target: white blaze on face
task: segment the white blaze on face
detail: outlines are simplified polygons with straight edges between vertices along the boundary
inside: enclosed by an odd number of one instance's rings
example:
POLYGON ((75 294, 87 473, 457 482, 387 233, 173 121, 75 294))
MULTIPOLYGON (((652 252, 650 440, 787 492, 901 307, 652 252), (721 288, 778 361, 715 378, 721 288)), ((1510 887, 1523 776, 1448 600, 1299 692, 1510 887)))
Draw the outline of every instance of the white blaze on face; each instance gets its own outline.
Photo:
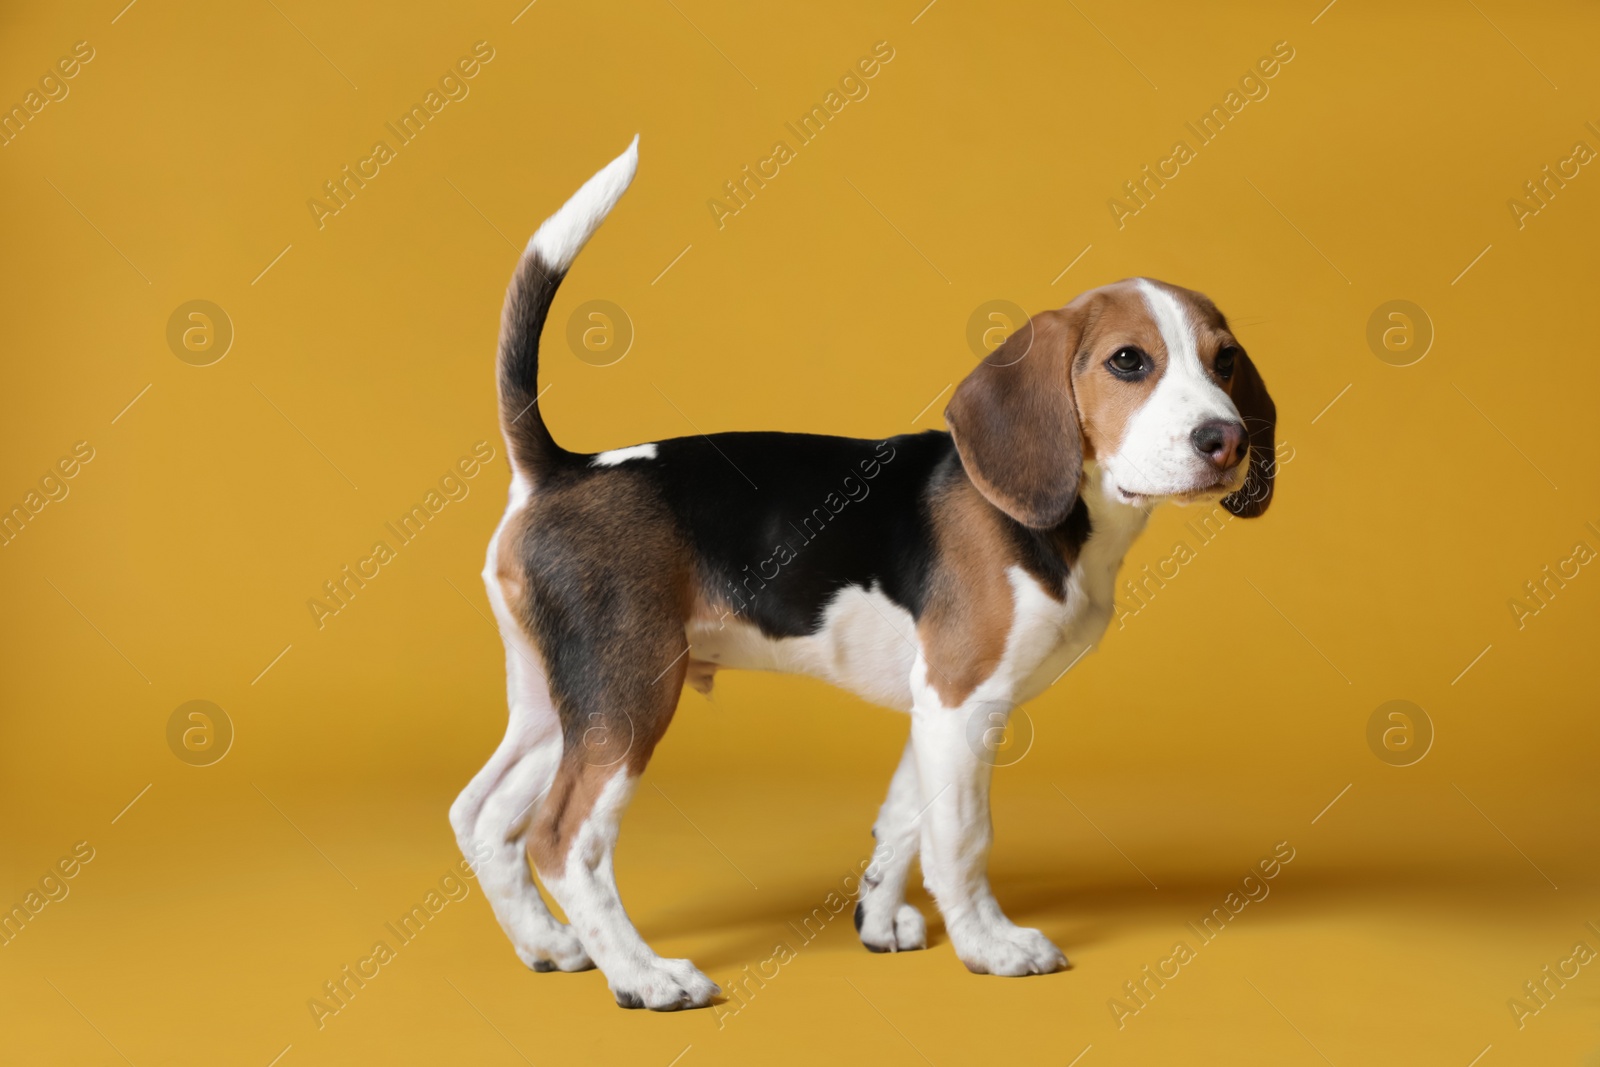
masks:
POLYGON ((1167 355, 1166 366, 1150 396, 1132 416, 1116 453, 1100 461, 1107 483, 1116 496, 1128 502, 1130 494, 1153 497, 1185 494, 1210 485, 1216 474, 1190 440, 1192 433, 1203 423, 1213 420, 1241 421, 1235 405, 1205 369, 1200 358, 1194 324, 1186 307, 1175 296, 1142 278, 1137 283, 1149 311, 1160 332, 1167 355))

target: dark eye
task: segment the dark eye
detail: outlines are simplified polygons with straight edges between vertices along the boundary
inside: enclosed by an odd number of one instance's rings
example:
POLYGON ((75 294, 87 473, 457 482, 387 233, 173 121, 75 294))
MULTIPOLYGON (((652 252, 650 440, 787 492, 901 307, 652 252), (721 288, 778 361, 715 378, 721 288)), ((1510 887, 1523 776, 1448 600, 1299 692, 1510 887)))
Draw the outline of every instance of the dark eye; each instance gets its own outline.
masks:
POLYGON ((1214 361, 1214 370, 1221 379, 1226 380, 1231 377, 1235 367, 1235 361, 1239 351, 1236 347, 1228 346, 1219 351, 1214 361))
POLYGON ((1128 378, 1138 377, 1145 369, 1147 364, 1146 355, 1138 347, 1128 346, 1116 351, 1107 362, 1107 366, 1117 377, 1128 378))

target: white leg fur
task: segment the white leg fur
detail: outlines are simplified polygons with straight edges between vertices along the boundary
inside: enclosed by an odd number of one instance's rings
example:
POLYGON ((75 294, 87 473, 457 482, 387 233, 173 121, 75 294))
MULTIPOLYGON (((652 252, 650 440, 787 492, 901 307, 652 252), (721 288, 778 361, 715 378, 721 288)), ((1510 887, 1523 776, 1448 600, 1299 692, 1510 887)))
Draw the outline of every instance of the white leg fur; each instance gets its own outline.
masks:
POLYGON ((665 959, 656 955, 641 938, 622 906, 615 882, 613 856, 621 819, 638 780, 620 769, 603 785, 590 813, 575 835, 559 876, 544 875, 546 886, 578 932, 585 949, 605 975, 616 1000, 622 1007, 670 1010, 708 1006, 721 989, 686 959, 665 959))
POLYGON ((551 914, 532 878, 527 860, 526 837, 556 770, 561 751, 561 731, 542 680, 513 654, 508 656, 508 688, 512 691, 509 731, 492 757, 452 805, 450 816, 461 852, 475 863, 479 881, 497 919, 523 963, 536 970, 583 970, 593 966, 574 933, 551 914))
MULTIPOLYGON (((582 971, 593 966, 572 930, 553 916, 532 879, 528 863, 526 839, 556 770, 562 747, 562 731, 537 654, 510 613, 498 580, 499 528, 489 543, 483 577, 506 651, 508 727, 500 746, 451 806, 450 820, 463 854, 476 866, 480 883, 498 921, 523 963, 536 970, 582 971)), ((514 476, 503 523, 523 507, 530 496, 526 480, 514 476)))
MULTIPOLYGON (((936 900, 958 957, 974 972, 1013 976, 1049 973, 1069 966, 1062 951, 1037 930, 1017 926, 1004 915, 990 890, 986 867, 993 835, 988 799, 993 765, 979 755, 983 746, 974 743, 974 721, 986 728, 994 727, 994 713, 1039 690, 1035 676, 1061 644, 1063 619, 1070 618, 1073 608, 1050 597, 1018 567, 1010 570, 1015 618, 1002 658, 993 673, 956 707, 947 707, 928 681, 929 666, 920 654, 912 676, 913 703, 911 736, 922 803, 920 860, 926 886, 936 900)), ((1087 595, 1080 588, 1069 600, 1087 595)))
POLYGON ((967 725, 972 714, 987 711, 988 702, 969 702, 958 708, 944 708, 935 700, 920 700, 913 711, 912 736, 923 803, 928 807, 921 821, 921 861, 926 886, 936 900, 958 958, 973 972, 1009 976, 1050 973, 1068 966, 1065 955, 1038 930, 1018 927, 1005 917, 990 891, 986 870, 992 835, 989 807, 990 766, 970 749, 967 725))
POLYGON ((922 804, 913 742, 909 738, 874 827, 880 853, 887 849, 887 857, 875 865, 879 877, 872 881, 863 876, 855 917, 857 929, 864 946, 875 952, 906 951, 927 948, 926 923, 921 913, 904 899, 912 864, 916 857, 921 832, 918 817, 922 804))

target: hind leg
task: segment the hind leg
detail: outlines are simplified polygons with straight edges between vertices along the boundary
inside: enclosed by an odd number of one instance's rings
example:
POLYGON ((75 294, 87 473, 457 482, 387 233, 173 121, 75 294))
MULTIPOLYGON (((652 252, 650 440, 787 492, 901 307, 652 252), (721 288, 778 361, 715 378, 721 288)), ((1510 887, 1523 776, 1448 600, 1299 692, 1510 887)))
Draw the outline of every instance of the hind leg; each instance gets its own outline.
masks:
POLYGON ((721 989, 686 959, 663 959, 651 950, 632 924, 619 897, 613 860, 621 819, 657 741, 671 720, 684 679, 685 665, 681 658, 657 672, 653 661, 615 673, 581 713, 564 709, 566 748, 548 797, 541 809, 533 831, 530 850, 545 886, 566 914, 586 951, 605 975, 618 1005, 659 1010, 706 1007, 721 989), (636 710, 625 714, 615 709, 623 703, 636 710))
POLYGON ((688 960, 664 960, 649 948, 630 920, 619 897, 613 860, 621 819, 655 747, 671 723, 688 670, 686 628, 696 600, 693 555, 654 481, 625 464, 567 484, 554 484, 506 527, 499 576, 512 615, 549 668, 550 691, 561 726, 562 752, 551 788, 536 814, 528 846, 543 884, 565 914, 587 954, 602 971, 619 1005, 664 1010, 708 1006, 720 989, 688 960))
POLYGON ((495 916, 523 963, 536 971, 581 971, 593 966, 575 933, 552 915, 531 876, 527 856, 527 839, 540 805, 554 779, 562 748, 561 728, 543 679, 515 648, 508 652, 509 725, 504 741, 451 806, 450 818, 460 849, 472 863, 495 916))
POLYGON ((569 757, 563 761, 552 790, 552 798, 536 829, 532 851, 546 886, 570 919, 589 955, 604 973, 619 1006, 667 1011, 708 1006, 721 989, 687 959, 664 959, 653 952, 634 927, 620 900, 612 861, 622 815, 637 786, 638 775, 627 767, 597 767, 569 757))
POLYGON ((878 844, 871 864, 863 875, 854 921, 863 944, 873 952, 906 951, 927 948, 926 922, 918 909, 904 901, 911 868, 917 854, 920 835, 919 816, 922 803, 914 747, 909 738, 872 832, 878 844))

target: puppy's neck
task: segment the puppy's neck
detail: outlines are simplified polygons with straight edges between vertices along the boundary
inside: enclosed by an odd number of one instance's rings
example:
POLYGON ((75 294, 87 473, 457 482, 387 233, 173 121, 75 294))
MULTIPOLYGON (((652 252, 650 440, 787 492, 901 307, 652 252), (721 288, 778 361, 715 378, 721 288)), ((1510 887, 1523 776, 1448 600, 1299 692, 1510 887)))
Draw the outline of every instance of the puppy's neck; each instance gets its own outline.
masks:
POLYGON ((1089 511, 1092 538, 1106 537, 1120 542, 1126 547, 1141 533, 1151 514, 1159 504, 1158 500, 1149 499, 1137 504, 1126 503, 1106 474, 1092 459, 1085 462, 1079 486, 1079 495, 1089 511))

